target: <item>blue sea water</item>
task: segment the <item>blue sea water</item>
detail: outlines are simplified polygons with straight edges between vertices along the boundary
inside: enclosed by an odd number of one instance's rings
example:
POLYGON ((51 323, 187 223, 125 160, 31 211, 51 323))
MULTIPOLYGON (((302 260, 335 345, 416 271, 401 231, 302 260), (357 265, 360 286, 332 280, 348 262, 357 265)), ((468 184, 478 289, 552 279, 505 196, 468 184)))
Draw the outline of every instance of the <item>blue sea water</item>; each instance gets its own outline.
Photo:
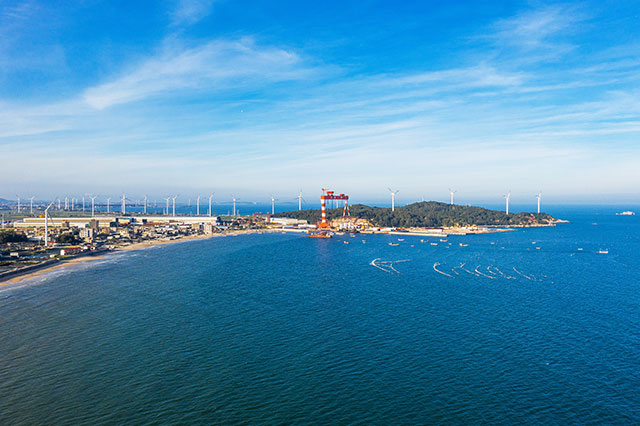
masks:
POLYGON ((439 238, 358 235, 319 240, 288 234, 245 235, 171 244, 133 252, 119 253, 50 274, 22 285, 0 288, 0 425, 188 424, 344 424, 381 425, 400 424, 493 425, 534 424, 559 425, 640 424, 640 216, 616 216, 610 207, 578 207, 550 212, 572 222, 552 228, 534 228, 496 234, 439 238))

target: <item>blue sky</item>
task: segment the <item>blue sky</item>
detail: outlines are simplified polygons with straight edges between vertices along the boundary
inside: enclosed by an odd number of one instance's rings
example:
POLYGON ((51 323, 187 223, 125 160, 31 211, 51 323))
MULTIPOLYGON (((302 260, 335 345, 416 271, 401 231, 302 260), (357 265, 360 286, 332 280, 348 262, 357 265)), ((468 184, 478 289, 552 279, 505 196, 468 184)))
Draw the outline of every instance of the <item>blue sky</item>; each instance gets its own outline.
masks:
POLYGON ((388 2, 374 1, 344 2, 167 0, 154 2, 84 1, 5 1, 0 4, 0 196, 13 199, 15 194, 41 198, 88 193, 114 196, 122 192, 160 197, 175 193, 194 198, 199 193, 235 194, 245 199, 294 198, 301 187, 310 199, 324 186, 349 194, 358 201, 387 199, 387 187, 399 189, 398 200, 402 204, 422 198, 446 200, 448 188, 456 188, 459 201, 499 202, 509 189, 514 202, 532 202, 540 189, 548 201, 640 201, 640 3, 633 1, 553 2, 388 2))

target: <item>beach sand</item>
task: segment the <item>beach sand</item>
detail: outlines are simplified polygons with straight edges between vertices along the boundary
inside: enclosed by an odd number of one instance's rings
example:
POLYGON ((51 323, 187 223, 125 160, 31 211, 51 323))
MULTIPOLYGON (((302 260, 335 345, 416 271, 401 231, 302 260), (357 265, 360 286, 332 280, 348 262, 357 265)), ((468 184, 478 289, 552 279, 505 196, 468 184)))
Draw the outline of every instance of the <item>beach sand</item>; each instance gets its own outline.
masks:
MULTIPOLYGON (((225 233, 221 233, 202 235, 196 235, 184 237, 177 239, 160 239, 141 242, 115 248, 112 252, 140 250, 160 245, 184 242, 196 240, 255 233, 274 232, 271 230, 247 230, 245 231, 234 231, 225 233)), ((8 279, 0 282, 0 287, 8 286, 18 284, 22 282, 40 277, 53 271, 93 260, 103 259, 105 256, 99 255, 97 256, 85 256, 66 260, 62 260, 58 263, 17 276, 8 279)))

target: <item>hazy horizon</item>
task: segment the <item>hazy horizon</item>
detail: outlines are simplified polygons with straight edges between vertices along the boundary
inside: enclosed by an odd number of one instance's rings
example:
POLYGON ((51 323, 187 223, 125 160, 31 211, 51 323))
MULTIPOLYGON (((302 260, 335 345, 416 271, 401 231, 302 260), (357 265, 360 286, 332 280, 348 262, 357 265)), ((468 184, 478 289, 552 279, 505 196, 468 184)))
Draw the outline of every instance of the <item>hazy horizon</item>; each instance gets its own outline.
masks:
POLYGON ((365 201, 385 199, 387 186, 400 190, 399 202, 425 198, 447 201, 447 188, 457 188, 459 200, 497 202, 511 189, 514 203, 534 202, 535 193, 542 190, 544 202, 583 203, 640 203, 640 56, 639 3, 616 3, 616 8, 596 1, 566 2, 471 2, 462 6, 438 2, 346 4, 332 1, 315 4, 285 1, 267 3, 202 0, 170 0, 149 4, 113 1, 58 5, 36 0, 4 2, 0 9, 0 183, 2 198, 76 196, 88 193, 118 196, 121 192, 159 197, 171 194, 233 194, 245 199, 266 199, 272 194, 294 198, 302 187, 307 198, 314 198, 322 185, 365 201))

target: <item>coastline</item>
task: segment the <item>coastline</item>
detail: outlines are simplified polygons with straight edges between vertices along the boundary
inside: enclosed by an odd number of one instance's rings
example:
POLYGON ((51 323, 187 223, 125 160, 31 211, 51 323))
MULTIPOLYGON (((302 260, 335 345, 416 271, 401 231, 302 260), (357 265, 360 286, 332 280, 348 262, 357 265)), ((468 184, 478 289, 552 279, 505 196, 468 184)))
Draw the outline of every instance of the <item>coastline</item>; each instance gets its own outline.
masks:
MULTIPOLYGON (((47 273, 55 271, 69 266, 73 266, 93 260, 104 259, 105 255, 98 255, 88 256, 86 255, 67 259, 62 259, 58 262, 16 275, 10 277, 3 281, 0 281, 0 287, 5 287, 14 285, 22 282, 40 277, 47 273)), ((270 230, 247 230, 245 231, 234 231, 226 233, 199 235, 195 235, 174 239, 166 239, 152 240, 135 243, 128 245, 115 248, 106 253, 113 253, 123 251, 130 251, 141 250, 155 246, 169 244, 221 237, 231 236, 245 234, 250 234, 262 232, 274 232, 270 230)))

